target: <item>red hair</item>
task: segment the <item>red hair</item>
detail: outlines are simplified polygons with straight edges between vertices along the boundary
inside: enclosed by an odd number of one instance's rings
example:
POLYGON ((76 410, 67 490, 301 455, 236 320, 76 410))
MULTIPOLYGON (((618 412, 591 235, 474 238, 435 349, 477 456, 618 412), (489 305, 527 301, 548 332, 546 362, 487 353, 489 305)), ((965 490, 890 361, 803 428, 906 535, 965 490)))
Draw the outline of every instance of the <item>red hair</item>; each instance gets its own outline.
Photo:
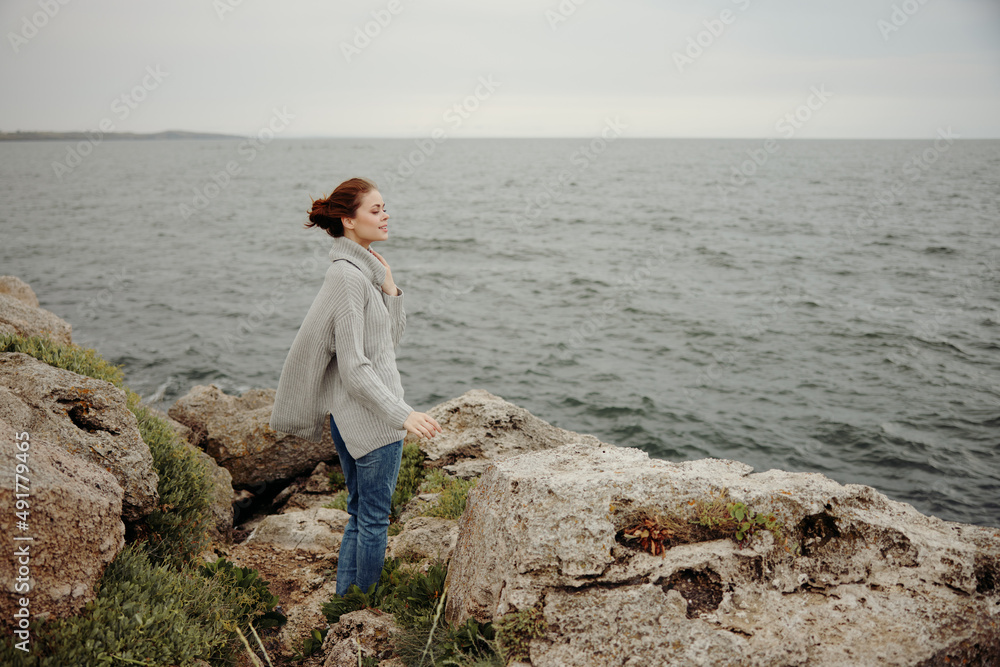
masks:
POLYGON ((368 193, 378 189, 374 182, 364 178, 356 177, 347 180, 336 187, 332 194, 325 198, 313 200, 312 207, 309 213, 309 222, 303 225, 307 228, 318 227, 325 230, 327 234, 335 238, 344 236, 344 228, 341 219, 354 217, 364 196, 368 193))

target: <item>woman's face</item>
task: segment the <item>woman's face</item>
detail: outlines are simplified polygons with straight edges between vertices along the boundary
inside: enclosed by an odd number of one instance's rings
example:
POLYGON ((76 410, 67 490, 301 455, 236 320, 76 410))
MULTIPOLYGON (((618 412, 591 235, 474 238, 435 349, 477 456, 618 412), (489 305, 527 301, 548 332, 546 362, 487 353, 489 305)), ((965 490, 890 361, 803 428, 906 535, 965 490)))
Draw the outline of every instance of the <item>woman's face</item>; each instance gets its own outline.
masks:
POLYGON ((382 195, 376 190, 372 190, 364 195, 360 204, 353 218, 345 219, 345 235, 367 248, 372 241, 383 241, 388 239, 388 229, 387 222, 389 215, 386 211, 382 195))

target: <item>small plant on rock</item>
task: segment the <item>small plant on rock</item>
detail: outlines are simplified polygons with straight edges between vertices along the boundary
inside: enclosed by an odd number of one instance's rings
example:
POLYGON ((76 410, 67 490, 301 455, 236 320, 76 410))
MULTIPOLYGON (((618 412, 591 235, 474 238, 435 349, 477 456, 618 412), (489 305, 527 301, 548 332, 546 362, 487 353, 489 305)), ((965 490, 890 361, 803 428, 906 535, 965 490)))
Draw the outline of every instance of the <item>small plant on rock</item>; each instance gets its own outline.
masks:
POLYGON ((499 645, 509 660, 524 661, 529 658, 529 646, 532 639, 543 637, 549 629, 541 608, 537 606, 504 615, 495 625, 499 645))

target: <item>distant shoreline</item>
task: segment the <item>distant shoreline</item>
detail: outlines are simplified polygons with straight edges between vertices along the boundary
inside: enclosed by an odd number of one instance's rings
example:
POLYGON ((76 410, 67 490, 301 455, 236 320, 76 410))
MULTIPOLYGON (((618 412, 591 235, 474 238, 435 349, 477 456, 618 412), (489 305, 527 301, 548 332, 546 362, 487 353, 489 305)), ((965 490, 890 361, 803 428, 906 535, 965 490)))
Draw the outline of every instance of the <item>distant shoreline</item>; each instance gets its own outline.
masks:
POLYGON ((20 132, 0 132, 0 141, 67 141, 94 140, 98 137, 103 140, 164 140, 187 139, 240 139, 245 138, 235 135, 169 130, 155 133, 102 132, 94 131, 59 132, 36 131, 20 132))

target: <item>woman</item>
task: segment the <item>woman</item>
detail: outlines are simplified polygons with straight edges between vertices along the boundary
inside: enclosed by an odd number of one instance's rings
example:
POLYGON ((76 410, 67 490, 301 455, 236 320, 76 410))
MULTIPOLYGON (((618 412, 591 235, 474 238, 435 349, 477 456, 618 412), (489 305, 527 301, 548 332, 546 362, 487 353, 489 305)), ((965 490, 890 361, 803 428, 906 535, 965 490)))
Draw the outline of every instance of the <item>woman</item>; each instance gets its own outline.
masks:
POLYGON ((384 561, 392 496, 400 467, 403 437, 409 432, 422 437, 432 437, 442 429, 435 419, 424 413, 416 412, 405 402, 394 351, 406 326, 402 292, 395 284, 387 261, 369 245, 388 239, 388 213, 376 185, 367 179, 352 178, 339 185, 329 197, 314 201, 306 227, 320 227, 334 239, 324 283, 313 302, 293 342, 281 372, 270 424, 272 429, 320 442, 327 412, 331 414, 329 425, 347 484, 349 520, 343 537, 338 561, 336 594, 345 595, 352 584, 364 591, 378 582, 384 561))

